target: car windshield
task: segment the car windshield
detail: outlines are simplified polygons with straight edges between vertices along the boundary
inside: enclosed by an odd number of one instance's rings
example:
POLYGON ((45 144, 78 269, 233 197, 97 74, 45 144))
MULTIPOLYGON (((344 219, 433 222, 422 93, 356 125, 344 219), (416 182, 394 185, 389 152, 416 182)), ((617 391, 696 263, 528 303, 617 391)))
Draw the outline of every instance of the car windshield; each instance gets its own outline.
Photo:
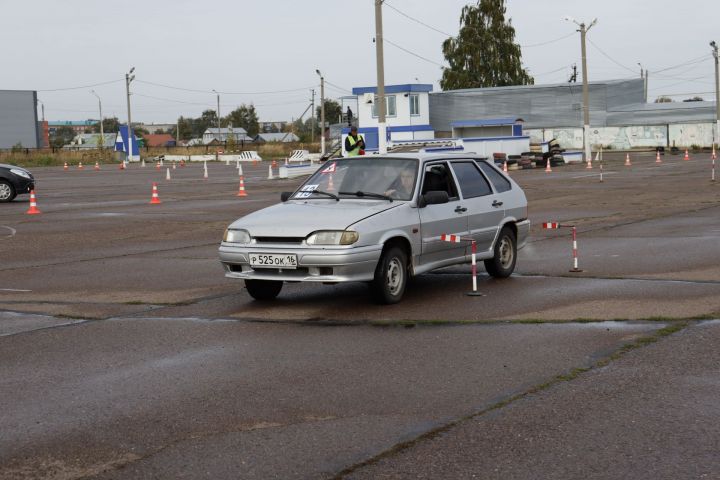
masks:
POLYGON ((305 198, 329 198, 324 194, 316 194, 315 191, 325 192, 338 195, 342 198, 350 197, 373 200, 379 199, 408 201, 412 199, 417 173, 417 160, 411 159, 381 158, 364 157, 360 158, 329 160, 299 188, 292 198, 296 199, 305 198))

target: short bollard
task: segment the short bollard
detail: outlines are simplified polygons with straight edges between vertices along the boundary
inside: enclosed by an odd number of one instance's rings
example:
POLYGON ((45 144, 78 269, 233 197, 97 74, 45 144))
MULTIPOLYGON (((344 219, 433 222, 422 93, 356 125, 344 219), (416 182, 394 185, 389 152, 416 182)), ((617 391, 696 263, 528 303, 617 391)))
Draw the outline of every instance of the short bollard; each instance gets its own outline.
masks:
POLYGON ((568 272, 576 273, 584 271, 578 268, 578 257, 577 240, 577 236, 576 227, 573 225, 564 225, 557 222, 546 222, 542 224, 543 229, 547 229, 572 228, 572 244, 573 266, 568 272))
POLYGON ((455 243, 468 242, 472 243, 471 244, 472 287, 472 291, 465 293, 469 296, 484 296, 484 294, 477 291, 477 266, 476 257, 477 249, 475 240, 471 238, 467 238, 452 234, 441 234, 441 240, 443 241, 455 243))

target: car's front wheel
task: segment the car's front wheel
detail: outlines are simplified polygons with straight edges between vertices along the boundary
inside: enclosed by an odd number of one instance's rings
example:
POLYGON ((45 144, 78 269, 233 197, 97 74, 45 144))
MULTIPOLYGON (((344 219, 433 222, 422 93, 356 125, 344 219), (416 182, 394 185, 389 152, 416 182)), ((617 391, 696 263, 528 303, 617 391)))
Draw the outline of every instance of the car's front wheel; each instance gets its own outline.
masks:
POLYGON ((491 276, 498 278, 505 278, 509 276, 513 273, 516 264, 517 246, 516 237, 513 231, 510 227, 506 226, 502 228, 494 247, 494 254, 493 258, 485 260, 484 263, 486 270, 491 276))
POLYGON ((248 292, 255 300, 264 301, 272 300, 276 298, 280 292, 283 286, 283 281, 267 280, 249 280, 245 280, 245 285, 248 292))
POLYGON ((395 246, 391 246, 384 251, 376 268, 374 279, 371 284, 372 291, 375 298, 379 303, 386 304, 392 304, 397 303, 401 300, 405 290, 408 277, 407 260, 407 256, 405 252, 402 248, 395 246))
POLYGON ((16 194, 15 190, 11 184, 5 180, 0 180, 0 202, 10 202, 15 198, 16 194))

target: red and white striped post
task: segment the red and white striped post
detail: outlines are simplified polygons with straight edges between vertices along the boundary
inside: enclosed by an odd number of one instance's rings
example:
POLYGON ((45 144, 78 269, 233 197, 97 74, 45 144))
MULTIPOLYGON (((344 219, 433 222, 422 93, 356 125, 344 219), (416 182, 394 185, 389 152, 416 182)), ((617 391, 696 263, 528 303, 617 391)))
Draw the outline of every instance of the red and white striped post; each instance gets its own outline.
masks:
POLYGON ((485 295, 477 291, 477 266, 476 257, 477 249, 475 240, 471 238, 467 238, 452 234, 441 234, 441 241, 456 243, 467 242, 471 242, 471 254, 472 276, 472 291, 465 294, 469 296, 483 296, 485 295))
POLYGON ((578 268, 578 257, 577 240, 577 236, 576 227, 573 225, 563 225, 557 222, 547 222, 542 224, 543 229, 549 229, 572 228, 572 246, 573 264, 573 268, 568 271, 574 273, 582 272, 583 270, 578 268))
POLYGON ((715 163, 717 156, 715 146, 715 144, 713 144, 712 155, 711 154, 712 164, 711 177, 711 181, 715 182, 715 163))

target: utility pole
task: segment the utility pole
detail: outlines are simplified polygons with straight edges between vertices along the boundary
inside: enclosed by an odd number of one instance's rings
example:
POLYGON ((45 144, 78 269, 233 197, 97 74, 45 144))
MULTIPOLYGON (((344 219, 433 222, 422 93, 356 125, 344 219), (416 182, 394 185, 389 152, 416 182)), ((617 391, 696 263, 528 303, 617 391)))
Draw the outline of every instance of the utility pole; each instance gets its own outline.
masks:
POLYGON ((578 31, 581 33, 581 47, 582 65, 583 87, 583 137, 585 157, 585 162, 591 161, 591 155, 589 139, 590 128, 589 113, 589 103, 588 80, 587 70, 586 47, 586 35, 590 28, 597 23, 597 19, 594 19, 588 26, 584 23, 579 23, 571 17, 565 17, 565 20, 571 21, 580 27, 578 31))
POLYGON ((176 122, 176 147, 179 147, 180 145, 180 120, 178 117, 178 120, 176 122))
POLYGON ((324 78, 320 71, 316 68, 316 73, 320 76, 321 84, 320 83, 321 91, 320 93, 321 97, 321 118, 320 122, 321 124, 320 128, 321 142, 321 157, 325 157, 324 156, 326 152, 325 147, 325 107, 324 84, 324 78))
POLYGON ((128 148, 127 161, 129 162, 132 157, 132 141, 134 136, 131 124, 131 114, 130 91, 130 84, 134 79, 136 75, 132 75, 135 69, 133 66, 127 74, 126 72, 126 92, 127 100, 128 122, 127 134, 128 142, 128 148))
POLYGON ((646 103, 647 103, 648 83, 649 70, 645 69, 644 84, 644 98, 646 103))
POLYGON ((100 126, 100 133, 101 137, 100 148, 101 152, 104 148, 104 131, 103 122, 102 107, 101 100, 98 94, 93 90, 90 90, 92 94, 97 97, 99 106, 100 126))
POLYGON ((378 117, 378 146, 380 154, 387 154, 386 133, 386 122, 384 74, 383 40, 382 25, 382 4, 383 0, 375 0, 375 18, 376 34, 375 38, 376 48, 377 89, 377 103, 376 105, 378 117))
POLYGON ((311 120, 311 143, 314 143, 314 130, 316 125, 315 114, 315 91, 313 88, 311 91, 312 97, 311 101, 312 105, 311 120))
POLYGON ((217 116, 217 125, 218 141, 221 141, 220 122, 220 96, 218 92, 214 89, 212 90, 215 94, 216 92, 217 100, 217 112, 216 110, 217 116))
POLYGON ((709 43, 713 50, 713 55, 715 63, 715 84, 716 90, 715 94, 716 100, 716 122, 715 139, 715 143, 720 143, 720 124, 720 80, 718 52, 718 46, 714 40, 709 43))

